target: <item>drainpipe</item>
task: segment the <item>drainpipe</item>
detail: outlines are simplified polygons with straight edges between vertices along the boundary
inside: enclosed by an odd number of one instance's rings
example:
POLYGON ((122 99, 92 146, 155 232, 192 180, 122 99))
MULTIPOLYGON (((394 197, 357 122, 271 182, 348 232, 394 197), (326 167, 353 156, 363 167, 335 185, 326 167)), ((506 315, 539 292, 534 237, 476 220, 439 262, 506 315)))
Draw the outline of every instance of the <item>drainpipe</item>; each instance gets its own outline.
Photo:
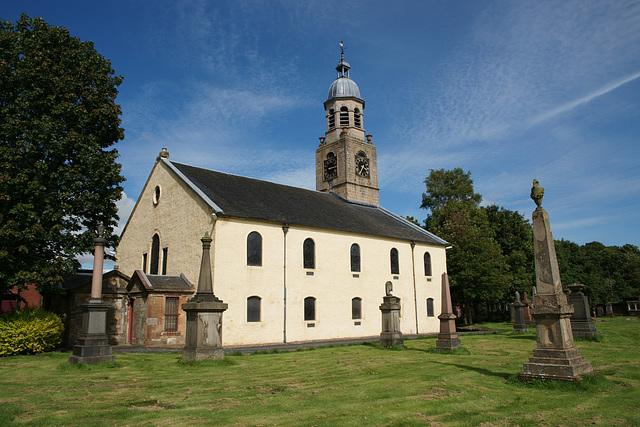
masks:
POLYGON ((286 336, 287 328, 287 271, 287 239, 286 239, 289 228, 289 224, 284 223, 282 227, 284 237, 283 258, 283 342, 287 344, 287 334, 286 336))
POLYGON ((411 256, 412 261, 413 285, 414 293, 414 310, 416 326, 416 334, 420 333, 419 332, 418 323, 417 297, 416 283, 415 262, 415 254, 414 252, 416 244, 415 241, 411 241, 412 257, 411 256))

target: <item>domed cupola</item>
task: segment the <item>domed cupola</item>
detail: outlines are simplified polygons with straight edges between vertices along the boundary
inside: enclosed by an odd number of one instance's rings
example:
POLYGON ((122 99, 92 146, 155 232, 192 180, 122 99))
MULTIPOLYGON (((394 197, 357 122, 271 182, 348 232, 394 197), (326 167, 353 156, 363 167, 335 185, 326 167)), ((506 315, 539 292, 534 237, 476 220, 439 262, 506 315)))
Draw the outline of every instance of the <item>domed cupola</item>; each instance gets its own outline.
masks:
POLYGON ((344 60, 344 53, 342 50, 341 56, 341 60, 336 67, 338 74, 337 78, 331 85, 328 92, 327 100, 331 100, 332 98, 343 97, 349 97, 361 100, 359 89, 357 85, 349 76, 350 64, 344 60))

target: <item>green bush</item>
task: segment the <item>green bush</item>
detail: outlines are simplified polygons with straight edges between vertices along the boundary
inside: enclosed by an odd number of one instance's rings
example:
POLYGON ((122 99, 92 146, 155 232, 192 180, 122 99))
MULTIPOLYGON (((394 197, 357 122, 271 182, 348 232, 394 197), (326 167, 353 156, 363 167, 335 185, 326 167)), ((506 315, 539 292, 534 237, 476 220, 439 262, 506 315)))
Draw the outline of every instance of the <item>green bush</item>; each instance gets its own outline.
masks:
POLYGON ((64 328, 61 319, 55 314, 39 309, 24 309, 5 314, 0 317, 0 356, 7 356, 19 354, 37 354, 54 348, 61 340, 61 336, 64 328))

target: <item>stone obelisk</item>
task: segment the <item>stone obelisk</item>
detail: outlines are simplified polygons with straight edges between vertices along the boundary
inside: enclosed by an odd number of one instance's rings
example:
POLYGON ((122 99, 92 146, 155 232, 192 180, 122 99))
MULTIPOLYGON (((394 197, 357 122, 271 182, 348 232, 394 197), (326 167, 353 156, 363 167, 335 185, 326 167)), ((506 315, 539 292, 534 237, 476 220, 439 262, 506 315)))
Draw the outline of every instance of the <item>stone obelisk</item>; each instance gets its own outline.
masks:
POLYGON ((534 179, 531 197, 537 206, 532 216, 536 278, 536 288, 537 292, 534 297, 534 308, 532 314, 536 322, 537 346, 528 362, 524 363, 524 369, 518 376, 524 380, 536 378, 541 379, 579 380, 582 374, 593 373, 592 364, 584 359, 574 345, 570 320, 574 310, 572 306, 567 303, 567 297, 563 292, 551 229, 547 212, 541 207, 544 190, 534 179))
POLYGON ((69 364, 95 364, 115 361, 106 331, 107 313, 110 306, 102 301, 102 285, 104 254, 104 247, 107 241, 104 237, 105 229, 104 225, 100 222, 97 232, 97 236, 94 240, 95 247, 94 252, 94 261, 91 292, 88 303, 81 306, 83 311, 82 333, 73 347, 73 353, 68 359, 69 364))
POLYGON ((453 312, 448 277, 447 273, 442 273, 441 298, 441 313, 438 317, 440 320, 440 332, 436 341, 436 349, 443 350, 453 350, 461 345, 456 329, 455 320, 457 317, 453 312))
POLYGON ((222 314, 229 306, 214 296, 210 257, 210 249, 212 240, 206 232, 202 240, 203 251, 197 291, 192 300, 182 305, 182 309, 187 313, 185 344, 182 357, 187 361, 193 361, 224 358, 224 351, 222 345, 222 314))

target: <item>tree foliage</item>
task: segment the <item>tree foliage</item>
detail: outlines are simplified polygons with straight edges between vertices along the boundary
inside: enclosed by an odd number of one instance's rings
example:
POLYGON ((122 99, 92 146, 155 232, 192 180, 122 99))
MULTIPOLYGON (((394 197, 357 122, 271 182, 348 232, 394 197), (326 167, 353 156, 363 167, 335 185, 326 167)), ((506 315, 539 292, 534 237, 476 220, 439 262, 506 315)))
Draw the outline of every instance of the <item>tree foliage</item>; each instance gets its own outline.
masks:
MULTIPOLYGON (((51 26, 41 19, 22 16, 16 23, 0 20, 0 293, 17 286, 21 288, 30 283, 35 284, 41 292, 53 290, 60 279, 78 267, 77 255, 91 250, 93 233, 99 222, 103 222, 108 230, 112 230, 118 218, 115 202, 121 197, 121 166, 115 161, 119 154, 111 147, 123 137, 123 129, 119 128, 121 111, 115 100, 122 77, 114 75, 110 62, 95 51, 93 44, 71 36, 66 28, 51 26)), ((109 235, 110 244, 115 244, 116 236, 109 235)))
POLYGON ((424 180, 427 190, 422 196, 422 201, 421 208, 428 209, 432 212, 426 222, 429 222, 438 215, 440 211, 454 201, 459 202, 466 206, 477 208, 482 200, 482 196, 474 192, 472 179, 470 177, 470 172, 465 173, 461 168, 456 168, 452 170, 441 169, 437 170, 431 169, 429 176, 424 180))

